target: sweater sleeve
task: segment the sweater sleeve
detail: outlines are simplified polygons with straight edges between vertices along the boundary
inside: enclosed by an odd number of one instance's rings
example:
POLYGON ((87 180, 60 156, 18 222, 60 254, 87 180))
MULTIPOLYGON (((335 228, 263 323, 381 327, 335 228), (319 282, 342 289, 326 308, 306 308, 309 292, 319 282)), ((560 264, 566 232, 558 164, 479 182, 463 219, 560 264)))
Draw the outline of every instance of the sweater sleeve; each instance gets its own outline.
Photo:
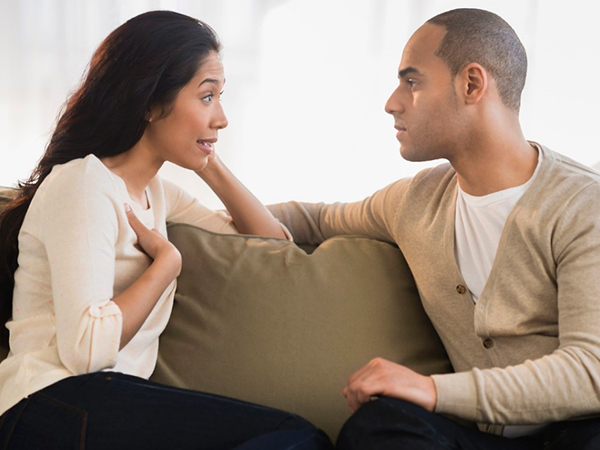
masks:
MULTIPOLYGON (((175 184, 166 180, 161 179, 167 204, 167 222, 184 223, 191 224, 210 231, 226 234, 237 234, 239 233, 230 215, 225 211, 214 211, 207 208, 200 203, 197 199, 175 184)), ((291 235, 285 226, 280 224, 287 238, 291 240, 291 235)))
POLYGON ((210 231, 227 234, 238 234, 238 231, 229 215, 222 211, 214 211, 207 208, 200 203, 197 199, 175 184, 167 180, 161 179, 164 192, 167 208, 166 218, 167 222, 191 224, 210 231))
POLYGON ((335 203, 331 204, 291 202, 269 205, 268 207, 272 214, 288 228, 297 243, 316 245, 331 237, 338 235, 362 235, 394 243, 393 233, 398 207, 404 192, 408 180, 400 180, 378 191, 371 196, 361 201, 350 203, 335 203))
POLYGON ((506 368, 476 369, 466 372, 433 376, 439 397, 436 412, 452 414, 463 418, 480 422, 503 424, 530 424, 551 422, 600 414, 600 278, 597 274, 600 270, 600 186, 595 184, 579 192, 566 207, 552 233, 552 246, 556 269, 559 346, 553 353, 506 368))
POLYGON ((58 174, 52 174, 44 181, 43 192, 37 192, 41 195, 39 235, 46 251, 51 274, 52 299, 54 306, 57 344, 60 358, 65 367, 74 374, 89 373, 112 367, 116 364, 120 343, 122 320, 120 309, 112 302, 115 271, 115 248, 118 232, 114 186, 87 164, 83 170, 75 170, 71 167, 61 167, 58 174))

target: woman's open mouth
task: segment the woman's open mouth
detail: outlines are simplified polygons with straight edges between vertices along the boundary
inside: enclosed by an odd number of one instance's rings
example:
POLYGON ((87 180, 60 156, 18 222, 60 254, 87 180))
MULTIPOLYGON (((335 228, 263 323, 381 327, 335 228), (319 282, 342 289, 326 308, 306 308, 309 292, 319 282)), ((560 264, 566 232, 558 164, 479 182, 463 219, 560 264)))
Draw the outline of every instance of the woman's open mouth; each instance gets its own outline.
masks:
POLYGON ((205 141, 199 140, 196 141, 196 142, 201 150, 208 155, 212 154, 213 150, 213 144, 205 141))

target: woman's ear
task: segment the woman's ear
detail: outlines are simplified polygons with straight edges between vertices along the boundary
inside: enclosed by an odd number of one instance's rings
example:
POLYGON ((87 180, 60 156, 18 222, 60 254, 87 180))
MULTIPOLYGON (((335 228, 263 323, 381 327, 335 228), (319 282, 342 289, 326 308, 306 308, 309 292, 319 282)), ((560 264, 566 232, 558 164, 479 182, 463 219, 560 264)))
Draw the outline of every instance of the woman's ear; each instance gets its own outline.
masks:
POLYGON ((151 122, 153 121, 153 117, 154 115, 152 111, 153 110, 147 109, 145 115, 145 121, 150 123, 151 122))
POLYGON ((457 87, 457 92, 463 97, 465 104, 471 105, 478 103, 488 89, 488 74, 486 69, 478 63, 470 63, 463 68, 456 77, 456 81, 460 84, 457 87))
POLYGON ((149 107, 146 111, 145 116, 145 120, 150 123, 159 119, 162 113, 162 108, 159 107, 155 105, 156 106, 149 107))

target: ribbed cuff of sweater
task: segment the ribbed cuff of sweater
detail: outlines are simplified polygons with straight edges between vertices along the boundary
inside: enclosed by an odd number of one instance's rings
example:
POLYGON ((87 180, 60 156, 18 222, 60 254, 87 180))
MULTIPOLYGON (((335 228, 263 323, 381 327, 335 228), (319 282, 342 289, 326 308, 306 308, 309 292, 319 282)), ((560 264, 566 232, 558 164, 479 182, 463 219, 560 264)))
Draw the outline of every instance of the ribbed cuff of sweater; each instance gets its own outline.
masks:
POLYGON ((476 421, 480 419, 477 406, 477 391, 475 381, 472 372, 461 372, 459 373, 432 375, 437 391, 437 403, 435 409, 435 413, 448 414, 465 419, 476 421))

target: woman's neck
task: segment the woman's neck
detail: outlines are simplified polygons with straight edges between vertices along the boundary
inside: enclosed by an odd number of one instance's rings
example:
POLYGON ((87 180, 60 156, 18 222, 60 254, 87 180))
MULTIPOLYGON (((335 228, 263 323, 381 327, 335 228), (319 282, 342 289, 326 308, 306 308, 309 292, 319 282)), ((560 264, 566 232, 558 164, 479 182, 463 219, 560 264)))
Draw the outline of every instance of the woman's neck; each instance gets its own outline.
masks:
POLYGON ((132 200, 146 207, 148 206, 148 200, 146 194, 146 189, 151 180, 155 177, 158 171, 162 166, 163 162, 156 160, 138 144, 127 151, 118 155, 109 157, 101 158, 106 167, 121 178, 124 182, 132 200))

